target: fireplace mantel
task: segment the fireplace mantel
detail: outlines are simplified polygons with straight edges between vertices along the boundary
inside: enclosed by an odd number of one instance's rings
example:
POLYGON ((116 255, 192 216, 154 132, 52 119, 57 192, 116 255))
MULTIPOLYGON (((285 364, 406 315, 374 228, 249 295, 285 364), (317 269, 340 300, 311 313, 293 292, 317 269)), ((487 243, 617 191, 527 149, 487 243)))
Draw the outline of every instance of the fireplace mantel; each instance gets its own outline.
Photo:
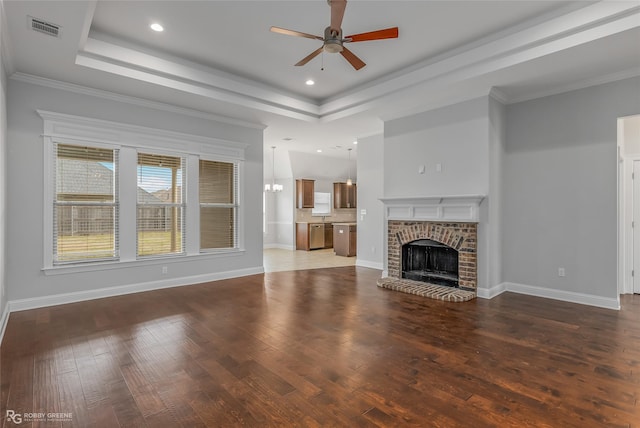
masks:
POLYGON ((387 220, 426 221, 479 222, 479 208, 481 203, 484 199, 486 195, 439 195, 437 196, 411 197, 402 197, 380 198, 385 206, 385 215, 387 220))

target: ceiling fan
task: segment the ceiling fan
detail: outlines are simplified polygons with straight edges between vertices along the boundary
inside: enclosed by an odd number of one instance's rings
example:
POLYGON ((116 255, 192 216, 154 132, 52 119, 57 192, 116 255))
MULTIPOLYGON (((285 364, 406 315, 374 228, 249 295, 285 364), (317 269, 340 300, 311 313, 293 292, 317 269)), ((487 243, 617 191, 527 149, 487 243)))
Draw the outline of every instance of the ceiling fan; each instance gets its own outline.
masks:
POLYGON ((323 37, 288 29, 272 26, 269 31, 281 34, 308 38, 323 41, 323 46, 322 46, 295 64, 295 66, 303 66, 318 55, 323 51, 330 53, 339 53, 357 70, 363 68, 366 64, 352 52, 343 45, 346 43, 359 42, 394 38, 398 38, 398 27, 394 27, 375 31, 351 35, 343 38, 341 26, 346 6, 346 0, 327 0, 331 10, 331 19, 330 26, 325 29, 323 37))

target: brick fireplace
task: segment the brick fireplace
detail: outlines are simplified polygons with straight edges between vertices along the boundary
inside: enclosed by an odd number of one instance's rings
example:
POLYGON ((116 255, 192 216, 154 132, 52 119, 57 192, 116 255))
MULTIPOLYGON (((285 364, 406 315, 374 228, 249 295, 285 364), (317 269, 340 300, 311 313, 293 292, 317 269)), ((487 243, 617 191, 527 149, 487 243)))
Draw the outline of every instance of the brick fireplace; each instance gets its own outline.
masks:
POLYGON ((477 265, 479 208, 484 196, 480 195, 463 195, 461 196, 447 196, 404 198, 387 198, 381 199, 385 206, 385 214, 387 222, 387 258, 384 274, 378 284, 381 287, 448 301, 464 301, 477 297, 477 265), (405 258, 430 259, 418 262, 420 271, 407 272, 408 261, 403 259, 403 252, 405 258), (432 254, 444 253, 446 260, 438 262, 431 261, 432 254), (445 282, 440 281, 441 277, 447 277, 445 282), (424 250, 421 246, 433 248, 424 250), (415 247, 407 251, 407 246, 415 247), (429 263, 435 266, 432 271, 429 263), (452 265, 457 259, 457 266, 452 265))
POLYGON ((402 278, 402 245, 421 240, 430 240, 438 242, 452 248, 458 252, 458 282, 459 288, 470 291, 475 291, 477 286, 477 223, 413 221, 389 220, 387 237, 388 261, 388 277, 402 278))

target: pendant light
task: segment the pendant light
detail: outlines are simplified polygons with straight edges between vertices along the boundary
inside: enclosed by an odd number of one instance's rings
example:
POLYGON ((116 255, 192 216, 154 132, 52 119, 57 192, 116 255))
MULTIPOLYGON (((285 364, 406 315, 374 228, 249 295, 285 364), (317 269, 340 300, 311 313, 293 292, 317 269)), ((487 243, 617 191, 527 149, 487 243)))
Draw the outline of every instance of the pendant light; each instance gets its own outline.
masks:
POLYGON ((276 146, 271 146, 272 152, 272 179, 271 184, 265 184, 265 191, 268 192, 279 192, 283 190, 283 186, 280 184, 276 184, 275 181, 275 152, 276 146))
POLYGON ((350 174, 350 155, 352 148, 348 148, 348 178, 346 183, 349 187, 350 186, 353 184, 350 174))

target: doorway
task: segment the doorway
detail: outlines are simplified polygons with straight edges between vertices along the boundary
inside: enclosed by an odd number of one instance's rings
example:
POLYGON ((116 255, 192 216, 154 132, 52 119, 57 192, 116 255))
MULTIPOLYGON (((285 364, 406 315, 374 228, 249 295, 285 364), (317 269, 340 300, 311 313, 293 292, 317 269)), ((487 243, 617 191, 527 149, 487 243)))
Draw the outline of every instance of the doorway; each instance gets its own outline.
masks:
POLYGON ((632 226, 633 234, 633 259, 631 280, 633 284, 633 294, 640 294, 640 160, 633 160, 632 184, 633 194, 632 200, 633 210, 632 226))
POLYGON ((619 202, 618 211, 618 244, 618 289, 620 294, 640 294, 640 115, 621 118, 618 121, 618 197, 619 202))

